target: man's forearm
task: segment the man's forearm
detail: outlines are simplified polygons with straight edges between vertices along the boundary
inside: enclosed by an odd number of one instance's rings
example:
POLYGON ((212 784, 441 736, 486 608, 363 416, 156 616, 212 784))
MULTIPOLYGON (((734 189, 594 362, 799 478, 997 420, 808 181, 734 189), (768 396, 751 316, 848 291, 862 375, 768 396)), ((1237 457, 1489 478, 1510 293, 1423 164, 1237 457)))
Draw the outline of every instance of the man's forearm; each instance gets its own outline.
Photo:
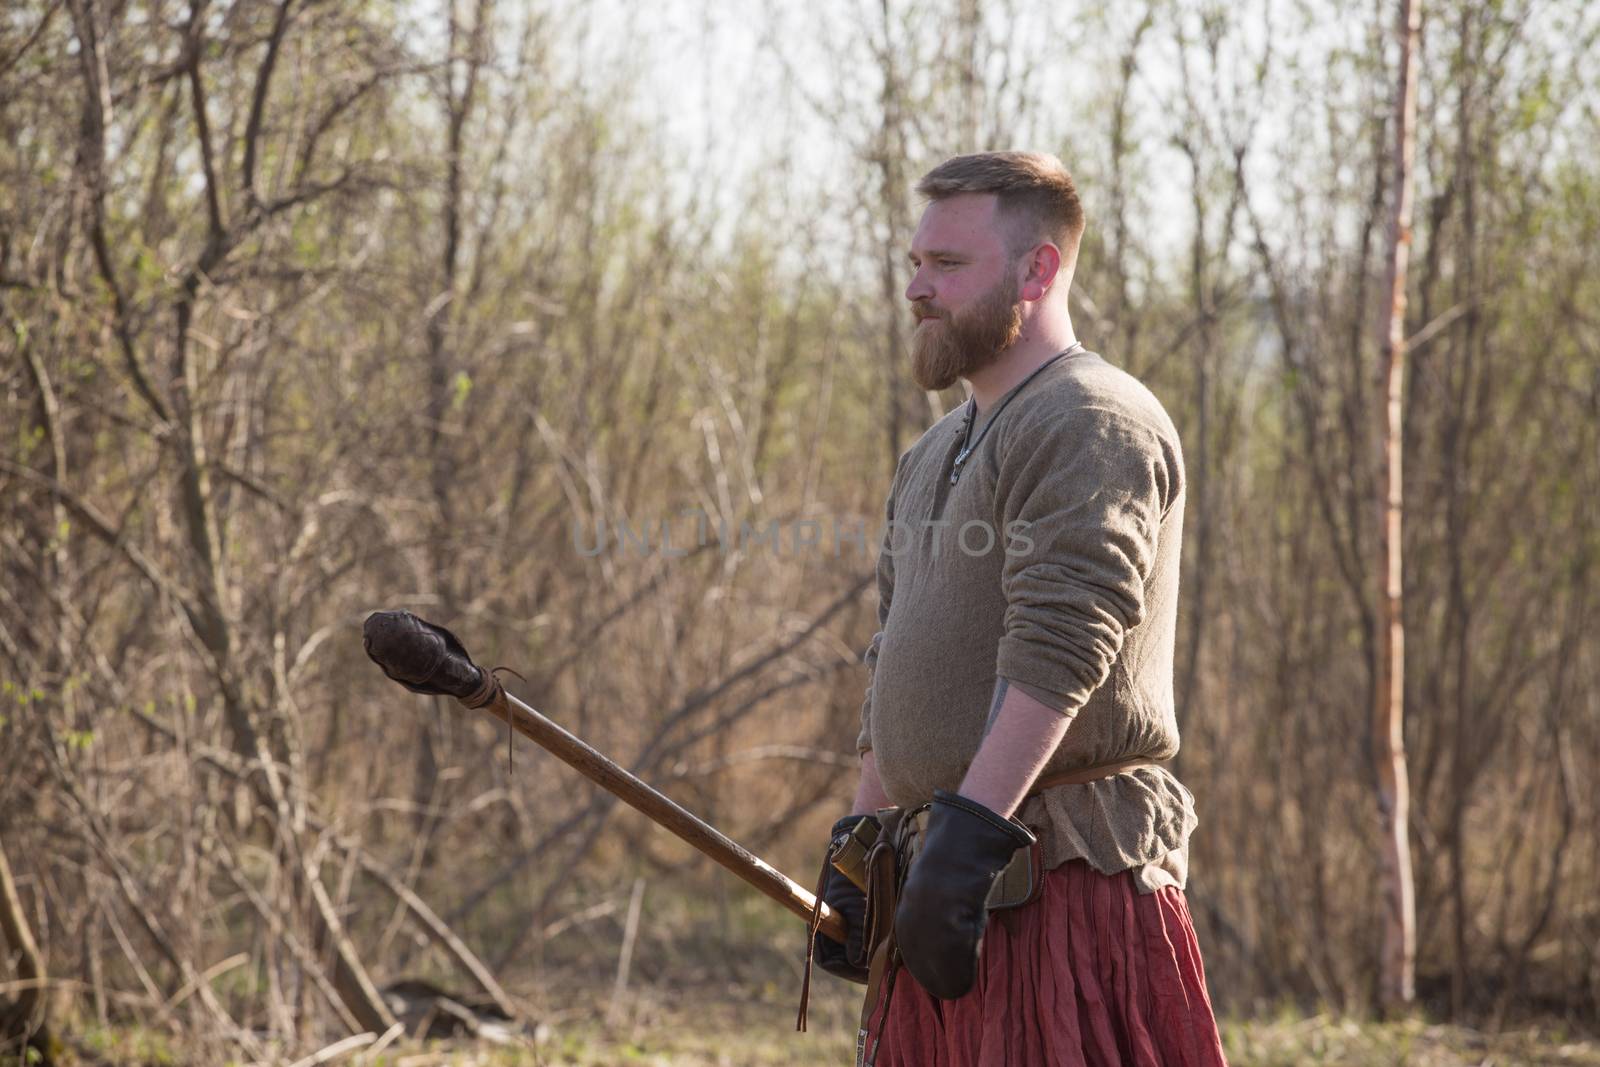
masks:
POLYGON ((851 814, 870 814, 881 808, 890 807, 892 803, 884 792, 877 770, 873 752, 869 750, 862 754, 860 778, 851 814))
POLYGON ((997 684, 984 737, 959 789, 960 794, 1004 816, 1012 815, 1058 746, 1071 722, 1070 717, 1036 699, 1002 678, 997 684))

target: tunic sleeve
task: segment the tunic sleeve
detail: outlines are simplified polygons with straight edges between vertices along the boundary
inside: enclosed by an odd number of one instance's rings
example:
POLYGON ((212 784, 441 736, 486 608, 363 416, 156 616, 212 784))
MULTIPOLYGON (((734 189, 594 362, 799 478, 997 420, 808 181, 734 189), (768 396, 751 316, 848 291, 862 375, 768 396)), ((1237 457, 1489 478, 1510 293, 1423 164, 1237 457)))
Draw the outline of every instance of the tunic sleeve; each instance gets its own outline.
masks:
POLYGON ((1126 634, 1144 619, 1146 584, 1152 572, 1162 518, 1181 490, 1181 460, 1176 444, 1136 418, 1096 406, 1065 411, 1042 409, 1019 416, 999 451, 995 510, 1007 536, 1001 583, 1006 602, 1004 631, 997 653, 996 672, 1067 715, 1075 715, 1108 675, 1126 634))

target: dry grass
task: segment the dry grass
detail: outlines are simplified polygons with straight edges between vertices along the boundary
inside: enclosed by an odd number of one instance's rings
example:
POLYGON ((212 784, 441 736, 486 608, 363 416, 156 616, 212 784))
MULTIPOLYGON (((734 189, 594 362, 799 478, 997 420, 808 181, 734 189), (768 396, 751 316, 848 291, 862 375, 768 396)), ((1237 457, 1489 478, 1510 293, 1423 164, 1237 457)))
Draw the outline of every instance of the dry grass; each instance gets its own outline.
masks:
MULTIPOLYGON (((794 1032, 801 961, 793 922, 753 895, 733 893, 720 911, 708 896, 663 889, 652 896, 650 937, 639 939, 629 988, 613 1001, 618 930, 583 929, 552 941, 539 964, 506 976, 513 998, 533 1012, 534 1034, 522 1048, 498 1048, 483 1044, 403 1041, 374 1056, 356 1052, 331 1062, 352 1067, 842 1067, 852 1063, 861 989, 819 973, 812 989, 807 1034, 794 1032)), ((1519 1064, 1600 1067, 1600 1034, 1555 1024, 1494 1034, 1411 1019, 1379 1024, 1286 1009, 1275 1015, 1223 1020, 1223 1042, 1232 1067, 1296 1067, 1313 1064, 1341 1067, 1506 1067, 1519 1064)), ((190 1056, 155 1026, 63 1029, 86 1067, 174 1067, 191 1064, 221 1067, 217 1056, 190 1056)), ((271 1067, 286 1067, 294 1058, 283 1058, 271 1067)))
MULTIPOLYGON (((794 989, 771 986, 755 991, 737 988, 649 989, 630 994, 607 1022, 605 994, 571 988, 549 990, 547 1003, 567 1002, 541 1019, 536 1040, 519 1050, 439 1042, 398 1044, 376 1057, 352 1056, 336 1062, 367 1067, 816 1067, 852 1064, 857 991, 826 979, 813 995, 809 1033, 793 1032, 794 989)), ((1308 1064, 1357 1067, 1509 1067, 1513 1065, 1559 1065, 1600 1067, 1600 1042, 1550 1027, 1491 1035, 1461 1027, 1437 1025, 1415 1019, 1389 1023, 1364 1023, 1321 1016, 1225 1021, 1224 1042, 1232 1067, 1297 1067, 1308 1064)), ((98 1034, 85 1044, 94 1051, 83 1062, 158 1067, 195 1062, 145 1030, 98 1034)))

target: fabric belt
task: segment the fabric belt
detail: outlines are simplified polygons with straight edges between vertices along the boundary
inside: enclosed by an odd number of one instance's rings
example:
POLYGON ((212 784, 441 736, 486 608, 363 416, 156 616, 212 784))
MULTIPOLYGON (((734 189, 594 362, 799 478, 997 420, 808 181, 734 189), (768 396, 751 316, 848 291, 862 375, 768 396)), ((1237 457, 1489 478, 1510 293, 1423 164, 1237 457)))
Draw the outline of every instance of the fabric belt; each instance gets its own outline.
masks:
MULTIPOLYGON (((886 1020, 900 963, 893 927, 898 892, 916 850, 916 842, 927 820, 928 804, 912 810, 886 809, 878 814, 884 830, 867 853, 865 887, 867 901, 864 943, 870 961, 865 998, 859 1022, 856 1053, 856 1067, 873 1067, 882 1033, 873 1036, 871 1022, 881 1003, 882 1018, 886 1020)), ((1043 882, 1042 848, 1038 841, 1019 849, 995 883, 987 904, 991 910, 1021 906, 1038 898, 1043 882)), ((1028 799, 1059 786, 1089 783, 1143 768, 1163 766, 1163 761, 1139 758, 1107 763, 1040 777, 1025 795, 1028 799)), ((808 989, 803 988, 799 1027, 803 1030, 808 989)), ((805 986, 809 986, 809 948, 805 986)))

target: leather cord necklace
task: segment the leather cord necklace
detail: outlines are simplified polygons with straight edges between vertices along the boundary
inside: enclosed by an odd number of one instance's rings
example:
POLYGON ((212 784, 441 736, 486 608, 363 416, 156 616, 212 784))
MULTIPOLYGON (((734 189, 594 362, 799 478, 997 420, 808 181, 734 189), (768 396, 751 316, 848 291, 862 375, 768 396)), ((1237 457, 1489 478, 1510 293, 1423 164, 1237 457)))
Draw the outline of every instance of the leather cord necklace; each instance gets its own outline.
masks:
POLYGON ((963 420, 964 427, 963 446, 954 460, 949 482, 952 486, 957 483, 965 462, 982 441, 1005 408, 1029 383, 1051 365, 1083 348, 1082 342, 1074 342, 1071 346, 1052 357, 1033 371, 1007 395, 979 433, 976 440, 971 440, 972 425, 977 411, 975 397, 969 399, 968 411, 963 420))

